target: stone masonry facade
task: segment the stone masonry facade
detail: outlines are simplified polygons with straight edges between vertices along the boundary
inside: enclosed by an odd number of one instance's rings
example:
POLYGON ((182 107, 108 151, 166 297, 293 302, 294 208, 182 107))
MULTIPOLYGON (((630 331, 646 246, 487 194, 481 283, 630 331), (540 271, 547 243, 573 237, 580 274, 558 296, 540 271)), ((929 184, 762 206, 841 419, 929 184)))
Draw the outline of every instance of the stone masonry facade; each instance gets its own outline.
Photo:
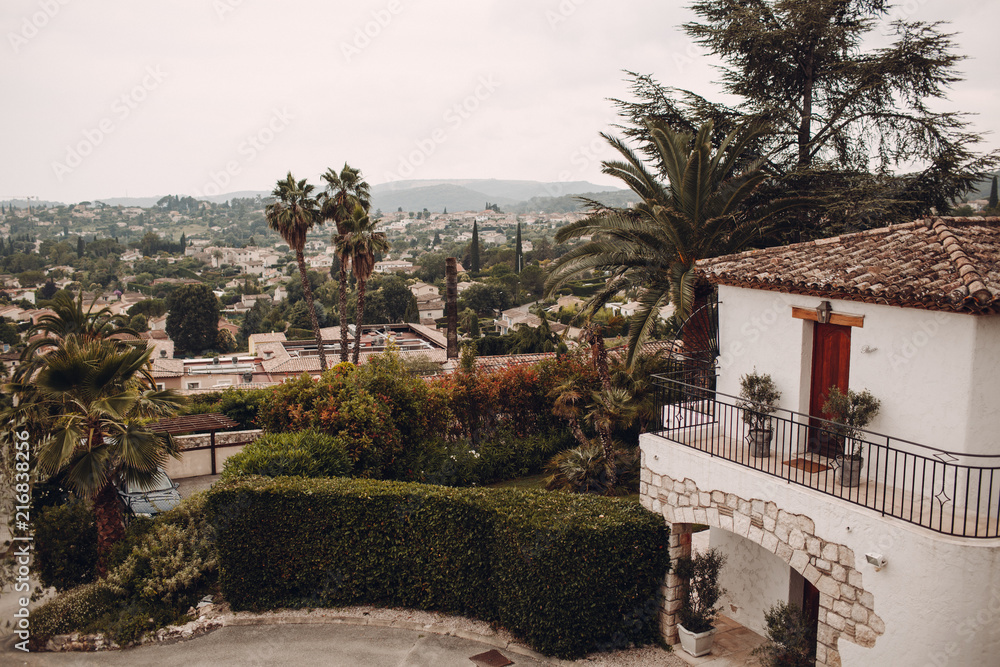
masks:
MULTIPOLYGON (((855 555, 849 547, 826 540, 817 534, 812 518, 780 510, 775 503, 759 499, 746 499, 717 490, 703 491, 690 479, 678 480, 654 474, 644 466, 641 472, 640 497, 646 509, 662 514, 671 529, 669 545, 671 561, 691 553, 691 532, 693 524, 702 524, 732 532, 760 545, 779 557, 814 585, 820 592, 816 661, 817 667, 839 667, 841 663, 837 642, 842 638, 864 647, 872 647, 885 630, 884 622, 874 611, 874 596, 863 588, 862 575, 855 567, 855 555)), ((685 582, 669 573, 665 581, 660 618, 661 633, 669 643, 677 643, 677 617, 685 582)))

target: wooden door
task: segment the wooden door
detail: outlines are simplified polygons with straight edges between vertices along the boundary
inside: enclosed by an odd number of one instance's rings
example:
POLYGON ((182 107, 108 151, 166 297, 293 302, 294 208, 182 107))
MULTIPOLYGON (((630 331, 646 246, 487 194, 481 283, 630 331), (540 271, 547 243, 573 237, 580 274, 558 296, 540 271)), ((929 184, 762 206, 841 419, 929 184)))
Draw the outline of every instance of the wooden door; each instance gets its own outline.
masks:
MULTIPOLYGON (((814 327, 810 403, 809 413, 811 417, 830 418, 823 412, 822 407, 828 396, 831 387, 836 386, 843 392, 847 393, 849 377, 851 327, 839 325, 815 323, 814 327)), ((811 422, 809 441, 809 451, 830 457, 843 453, 843 443, 825 430, 818 429, 820 422, 811 422)))

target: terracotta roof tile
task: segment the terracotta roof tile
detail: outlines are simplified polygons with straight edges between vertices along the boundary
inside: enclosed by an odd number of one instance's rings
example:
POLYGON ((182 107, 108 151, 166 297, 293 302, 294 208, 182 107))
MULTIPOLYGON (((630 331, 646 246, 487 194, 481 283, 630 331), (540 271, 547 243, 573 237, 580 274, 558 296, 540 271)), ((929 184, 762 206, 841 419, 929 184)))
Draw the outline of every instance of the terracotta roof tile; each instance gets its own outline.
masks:
POLYGON ((971 217, 967 218, 933 217, 899 225, 809 242, 757 250, 701 261, 698 265, 711 281, 720 284, 924 309, 979 313, 1000 312, 1000 218, 971 217))

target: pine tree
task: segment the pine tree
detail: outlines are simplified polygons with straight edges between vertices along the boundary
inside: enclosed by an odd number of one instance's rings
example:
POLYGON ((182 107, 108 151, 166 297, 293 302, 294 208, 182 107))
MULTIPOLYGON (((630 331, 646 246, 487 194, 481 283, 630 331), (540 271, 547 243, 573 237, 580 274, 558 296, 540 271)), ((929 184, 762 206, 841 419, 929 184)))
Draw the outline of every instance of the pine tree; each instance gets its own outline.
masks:
POLYGON ((518 221, 516 231, 515 265, 515 272, 520 273, 523 268, 523 253, 522 246, 521 225, 518 221))
POLYGON ((988 202, 988 209, 995 213, 1000 201, 998 201, 998 178, 995 174, 992 179, 991 190, 988 202))
POLYGON ((472 272, 480 272, 480 253, 479 242, 478 223, 474 221, 470 255, 470 268, 472 272))

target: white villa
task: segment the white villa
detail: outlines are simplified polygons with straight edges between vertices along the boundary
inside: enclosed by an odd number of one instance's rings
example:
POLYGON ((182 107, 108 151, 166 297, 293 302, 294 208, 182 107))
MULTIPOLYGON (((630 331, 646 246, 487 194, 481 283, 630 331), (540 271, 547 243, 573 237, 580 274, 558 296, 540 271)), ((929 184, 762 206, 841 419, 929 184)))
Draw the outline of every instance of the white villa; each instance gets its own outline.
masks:
MULTIPOLYGON (((764 635, 763 613, 778 600, 800 604, 815 625, 817 665, 983 665, 1000 663, 1000 441, 1000 218, 934 218, 870 231, 713 259, 699 265, 719 290, 719 355, 716 374, 687 363, 683 372, 662 380, 665 402, 660 430, 642 435, 641 502, 669 522, 672 558, 690 552, 692 526, 710 525, 710 542, 729 557, 722 575, 724 614, 764 635), (859 485, 841 485, 844 441, 832 435, 822 413, 823 398, 832 386, 870 391, 881 400, 881 411, 858 440, 864 457, 859 485), (738 400, 741 376, 753 371, 770 374, 782 395, 773 418, 770 456, 753 456, 738 400)), ((675 642, 681 581, 668 575, 660 625, 665 637, 675 642)))

